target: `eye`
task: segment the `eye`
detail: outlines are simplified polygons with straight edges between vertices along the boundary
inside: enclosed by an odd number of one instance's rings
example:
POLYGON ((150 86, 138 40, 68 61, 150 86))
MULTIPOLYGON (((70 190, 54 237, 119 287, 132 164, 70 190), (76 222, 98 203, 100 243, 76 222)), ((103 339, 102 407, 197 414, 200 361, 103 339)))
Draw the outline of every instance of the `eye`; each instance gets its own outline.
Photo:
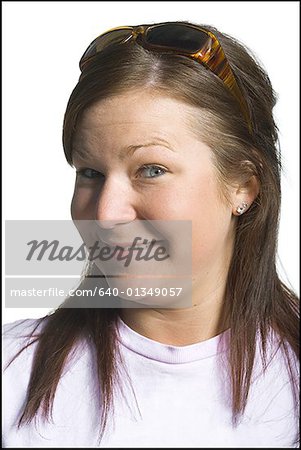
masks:
POLYGON ((146 178, 153 178, 158 177, 164 175, 167 171, 167 170, 159 166, 155 165, 145 165, 139 169, 139 174, 145 177, 146 178))
POLYGON ((77 175, 83 178, 90 179, 88 180, 98 178, 103 176, 101 173, 93 169, 87 168, 85 169, 81 169, 76 171, 77 175))

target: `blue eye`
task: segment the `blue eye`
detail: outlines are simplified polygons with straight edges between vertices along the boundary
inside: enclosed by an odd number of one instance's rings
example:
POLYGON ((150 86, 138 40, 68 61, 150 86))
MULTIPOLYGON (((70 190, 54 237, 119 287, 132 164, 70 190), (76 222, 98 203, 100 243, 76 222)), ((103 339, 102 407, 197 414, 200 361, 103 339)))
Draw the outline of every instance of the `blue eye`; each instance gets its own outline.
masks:
POLYGON ((77 174, 82 177, 85 178, 89 179, 93 179, 101 177, 102 175, 101 173, 95 170, 88 168, 84 169, 82 169, 77 171, 77 174))
POLYGON ((161 176, 165 174, 166 172, 166 170, 156 165, 146 165, 142 167, 139 172, 141 173, 148 174, 144 176, 146 177, 144 178, 153 178, 161 176))

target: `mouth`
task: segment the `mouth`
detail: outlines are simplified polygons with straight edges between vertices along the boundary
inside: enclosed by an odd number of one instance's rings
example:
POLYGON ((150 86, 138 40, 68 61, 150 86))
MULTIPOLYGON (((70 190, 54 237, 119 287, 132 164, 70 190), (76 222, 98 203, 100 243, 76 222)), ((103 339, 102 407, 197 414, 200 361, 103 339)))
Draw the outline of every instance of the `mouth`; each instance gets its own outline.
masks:
POLYGON ((138 242, 137 238, 132 242, 116 242, 101 239, 100 246, 104 249, 105 255, 100 248, 99 264, 101 264, 101 268, 106 274, 115 275, 120 274, 120 266, 125 266, 121 273, 129 273, 132 269, 137 270, 137 264, 140 266, 138 270, 139 274, 143 270, 148 272, 151 271, 158 270, 159 264, 161 269, 163 260, 170 258, 169 250, 167 247, 168 241, 152 239, 150 240, 142 239, 138 242))
POLYGON ((161 241, 157 240, 157 241, 153 239, 151 240, 147 240, 145 239, 141 242, 134 242, 136 241, 128 242, 107 242, 103 241, 104 243, 112 249, 121 248, 125 251, 136 251, 142 249, 147 249, 152 246, 153 247, 159 244, 163 245, 164 241, 160 240, 161 241), (146 243, 144 242, 147 241, 146 243))

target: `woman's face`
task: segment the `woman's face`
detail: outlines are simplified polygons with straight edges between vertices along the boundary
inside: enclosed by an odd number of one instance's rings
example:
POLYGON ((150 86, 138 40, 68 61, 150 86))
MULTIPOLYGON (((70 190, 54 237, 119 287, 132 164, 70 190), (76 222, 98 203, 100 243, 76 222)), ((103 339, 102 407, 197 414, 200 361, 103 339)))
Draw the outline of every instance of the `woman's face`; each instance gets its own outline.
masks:
MULTIPOLYGON (((209 279, 216 279, 225 269, 225 265, 231 256, 234 234, 235 219, 232 214, 233 206, 225 201, 221 194, 210 148, 199 140, 193 132, 191 126, 192 117, 198 110, 174 99, 150 92, 141 90, 103 100, 92 106, 84 112, 74 140, 73 161, 77 174, 72 205, 72 219, 77 220, 97 220, 111 242, 124 242, 123 231, 140 221, 160 221, 164 224, 170 221, 187 221, 192 224, 192 262, 193 282, 197 284, 209 279)), ((184 239, 184 235, 176 235, 177 241, 184 239)), ((230 194, 230 200, 234 195, 234 189, 230 194)))

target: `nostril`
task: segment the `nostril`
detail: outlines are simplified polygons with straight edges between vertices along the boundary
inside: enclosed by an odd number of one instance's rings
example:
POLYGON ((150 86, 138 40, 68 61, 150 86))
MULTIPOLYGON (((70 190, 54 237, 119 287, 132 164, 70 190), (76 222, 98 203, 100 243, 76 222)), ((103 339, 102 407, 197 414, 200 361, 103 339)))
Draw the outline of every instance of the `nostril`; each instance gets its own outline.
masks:
POLYGON ((137 213, 135 205, 131 198, 131 196, 126 193, 115 192, 114 196, 113 194, 109 195, 108 192, 103 192, 100 196, 96 205, 95 206, 94 219, 99 222, 99 226, 103 228, 109 229, 113 228, 118 224, 122 224, 131 222, 137 218, 137 213))
POLYGON ((94 221, 99 228, 109 230, 114 229, 116 226, 116 222, 114 222, 111 220, 101 220, 95 219, 94 221))

